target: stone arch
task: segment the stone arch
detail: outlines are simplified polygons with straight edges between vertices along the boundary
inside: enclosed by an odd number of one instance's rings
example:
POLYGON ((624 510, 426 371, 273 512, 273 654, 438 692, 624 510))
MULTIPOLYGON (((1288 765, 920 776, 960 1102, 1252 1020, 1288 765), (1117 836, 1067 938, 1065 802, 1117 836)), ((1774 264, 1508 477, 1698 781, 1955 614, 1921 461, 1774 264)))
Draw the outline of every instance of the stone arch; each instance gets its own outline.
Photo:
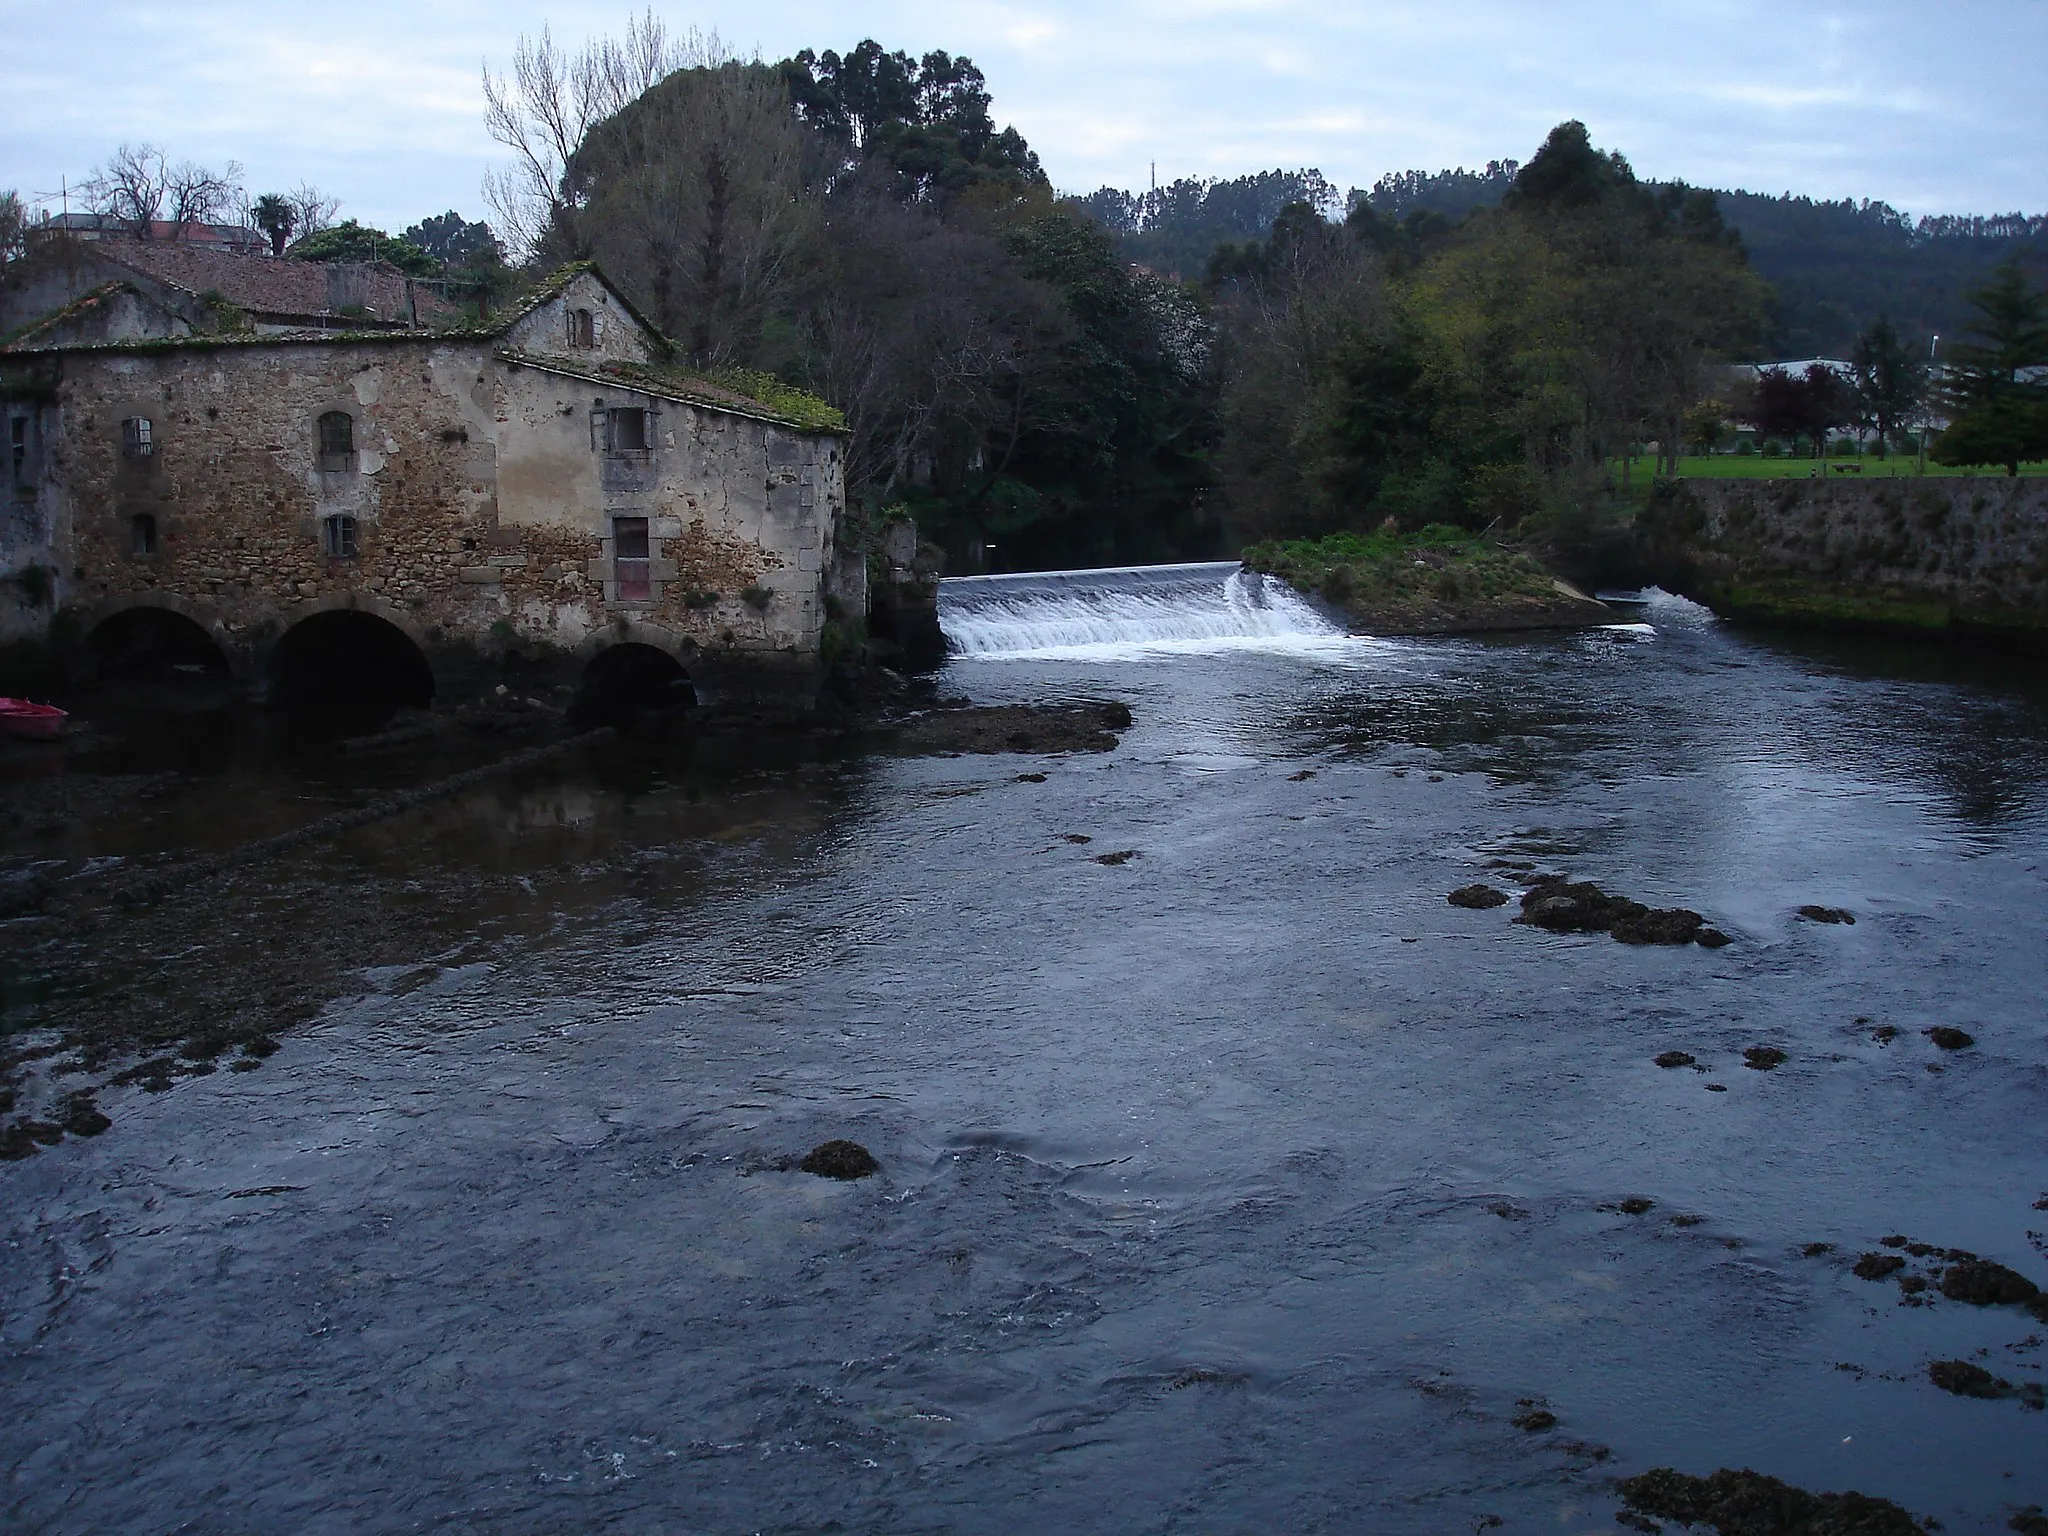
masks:
POLYGON ((569 713, 570 723, 578 728, 636 725, 653 718, 671 719, 694 707, 698 700, 689 674, 672 650, 627 638, 597 650, 586 662, 569 713))
POLYGON ((94 674, 104 679, 154 677, 196 673, 226 677, 237 671, 222 627, 194 603, 170 594, 134 597, 105 604, 95 609, 85 643, 94 674))
POLYGON ((424 654, 430 654, 440 636, 428 634, 411 612, 371 592, 359 590, 338 590, 291 605, 279 615, 278 634, 282 633, 318 614, 343 610, 358 611, 381 620, 402 632, 424 654))
POLYGON ((381 722, 402 707, 425 708, 432 704, 437 687, 426 650, 410 630, 366 604, 337 602, 310 604, 296 616, 268 652, 264 669, 268 702, 282 708, 320 711, 367 722, 381 722))
POLYGON ((627 643, 642 645, 664 652, 687 670, 702 648, 696 639, 657 621, 619 614, 584 637, 575 650, 575 658, 586 665, 606 650, 627 643))

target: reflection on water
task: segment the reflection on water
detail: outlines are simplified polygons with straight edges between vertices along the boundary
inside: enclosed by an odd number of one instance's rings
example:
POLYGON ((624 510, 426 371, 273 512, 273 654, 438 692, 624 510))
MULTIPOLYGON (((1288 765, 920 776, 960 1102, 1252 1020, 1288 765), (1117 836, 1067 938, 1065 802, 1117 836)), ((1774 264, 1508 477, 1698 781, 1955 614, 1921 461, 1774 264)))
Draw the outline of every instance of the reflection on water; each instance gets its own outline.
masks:
MULTIPOLYGON (((1753 1466, 1814 1489, 1862 1488, 1969 1531, 2048 1498, 2036 1415, 1935 1391, 1929 1360, 1979 1358, 2018 1383, 2043 1376, 2029 1318, 1856 1278, 1854 1258, 1891 1232, 1975 1250, 2041 1279, 2042 946, 2048 723, 2025 675, 1761 641, 1656 597, 1641 628, 1488 640, 1181 642, 954 661, 945 686, 982 699, 1124 697, 1137 721, 1113 755, 867 759, 748 743, 613 747, 556 761, 365 829, 237 892, 231 924, 183 932, 172 904, 108 929, 137 990, 204 990, 246 945, 330 977, 327 1014, 257 1072, 106 1098, 116 1130, 1 1167, 0 1342, 13 1412, 0 1425, 0 1474, 29 1530, 147 1529, 188 1508, 231 1530, 1331 1530, 1613 1529, 1612 1478, 1655 1466, 1753 1466), (1713 954, 1548 935, 1443 900, 1506 854, 1705 913, 1737 941, 1713 954), (787 1171, 784 1160, 836 1135, 870 1146, 883 1171, 848 1187, 787 1171), (1944 1053, 1921 1030, 1962 1025, 1977 1044, 1944 1053), (1801 921, 1804 903, 1852 909, 1854 926, 1801 921), (1559 1417, 1552 1432, 1514 1427, 1534 1401, 1559 1417)), ((229 753, 58 839, 79 855, 240 838, 459 761, 436 745, 376 762, 229 753)))

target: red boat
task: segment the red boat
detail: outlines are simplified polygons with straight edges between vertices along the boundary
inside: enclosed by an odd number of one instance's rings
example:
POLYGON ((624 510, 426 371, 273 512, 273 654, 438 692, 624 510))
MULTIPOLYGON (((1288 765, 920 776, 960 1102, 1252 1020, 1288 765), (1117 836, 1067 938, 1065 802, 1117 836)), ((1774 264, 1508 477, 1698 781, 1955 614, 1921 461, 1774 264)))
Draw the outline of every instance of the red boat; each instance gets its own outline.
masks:
POLYGON ((24 699, 0 697, 0 734, 33 739, 47 739, 57 737, 68 715, 66 711, 54 706, 38 704, 24 699))

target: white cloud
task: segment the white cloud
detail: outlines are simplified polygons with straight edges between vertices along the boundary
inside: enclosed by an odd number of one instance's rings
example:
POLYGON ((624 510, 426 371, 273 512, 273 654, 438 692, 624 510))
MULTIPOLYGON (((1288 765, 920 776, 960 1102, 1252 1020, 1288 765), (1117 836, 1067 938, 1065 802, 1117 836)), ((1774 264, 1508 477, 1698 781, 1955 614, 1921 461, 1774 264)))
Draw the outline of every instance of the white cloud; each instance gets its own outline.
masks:
MULTIPOLYGON (((988 76, 1000 119, 1018 124, 1061 187, 1141 186, 1156 159, 1162 178, 1315 163, 1336 182, 1364 186, 1386 171, 1527 158, 1553 123, 1577 116, 1645 173, 1721 185, 1886 199, 1918 211, 2048 210, 2048 103, 2039 88, 2041 58, 2048 57, 2048 7, 2037 0, 1953 0, 1937 14, 1907 0, 1877 0, 1853 10, 1821 0, 1439 0, 1016 0, 900 0, 853 15, 818 0, 702 0, 689 19, 771 59, 805 46, 847 48, 865 34, 916 53, 935 48, 971 55, 988 76)), ((241 159, 255 189, 310 179, 341 195, 349 212, 393 228, 449 206, 479 216, 478 185, 496 154, 481 126, 478 72, 485 58, 502 67, 517 36, 549 22, 565 42, 619 29, 644 0, 442 0, 432 5, 356 0, 340 26, 330 0, 190 0, 175 9, 143 0, 101 0, 80 47, 81 8, 51 0, 0 0, 0 186, 44 193, 87 171, 121 141, 150 140, 198 160, 241 159)))

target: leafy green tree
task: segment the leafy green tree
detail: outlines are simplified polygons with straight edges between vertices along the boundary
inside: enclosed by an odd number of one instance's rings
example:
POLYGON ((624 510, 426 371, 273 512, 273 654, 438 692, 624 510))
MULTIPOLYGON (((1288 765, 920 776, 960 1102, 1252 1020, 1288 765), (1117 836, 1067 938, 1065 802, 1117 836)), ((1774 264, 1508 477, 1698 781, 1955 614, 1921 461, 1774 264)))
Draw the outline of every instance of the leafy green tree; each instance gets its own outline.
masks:
POLYGON ((1858 421, 1876 431, 1880 457, 1900 438, 1904 427, 1926 397, 1927 371, 1918 349, 1905 341, 1888 317, 1881 316, 1860 334, 1853 350, 1850 384, 1858 421))
POLYGON ((912 200, 950 201, 975 188, 992 184, 1013 189, 1046 184, 1038 158, 1014 128, 997 129, 989 111, 991 101, 983 74, 969 59, 934 50, 918 60, 903 52, 888 52, 870 38, 843 55, 803 51, 775 66, 797 115, 839 150, 843 168, 869 164, 887 166, 897 177, 899 195, 912 200))
POLYGON ((436 260, 452 267, 502 262, 502 257, 496 237, 487 222, 468 223, 456 211, 450 210, 442 215, 426 218, 405 230, 402 238, 423 250, 436 260))
POLYGON ((383 262, 414 276, 436 276, 441 270, 441 263, 411 242, 363 225, 352 219, 302 238, 288 250, 295 259, 318 262, 383 262))
POLYGON ((1976 317, 1968 333, 1978 339, 1955 348, 1955 363, 1942 392, 1952 412, 1951 425, 1935 440, 1930 456, 1944 465, 1999 464, 2015 477, 2023 460, 2048 457, 2048 380, 2040 372, 2048 367, 2048 292, 2034 286, 2016 261, 2009 261, 1968 296, 1976 317))
POLYGON ((567 160, 550 250, 593 258, 637 296, 697 366, 751 363, 772 316, 789 301, 811 256, 822 192, 815 147, 793 110, 784 76, 765 65, 730 60, 676 69, 588 131, 567 160))

